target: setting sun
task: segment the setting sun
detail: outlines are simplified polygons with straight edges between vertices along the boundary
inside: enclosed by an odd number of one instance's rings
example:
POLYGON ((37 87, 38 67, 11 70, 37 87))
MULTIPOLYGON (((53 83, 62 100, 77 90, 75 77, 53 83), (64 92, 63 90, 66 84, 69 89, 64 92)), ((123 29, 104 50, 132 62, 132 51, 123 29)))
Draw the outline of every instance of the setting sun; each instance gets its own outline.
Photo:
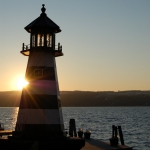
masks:
POLYGON ((18 89, 21 89, 29 84, 24 78, 20 78, 18 79, 16 84, 18 89))
POLYGON ((22 90, 23 88, 24 87, 28 85, 30 83, 25 79, 24 74, 17 74, 14 76, 13 77, 10 82, 10 86, 12 90, 22 90))

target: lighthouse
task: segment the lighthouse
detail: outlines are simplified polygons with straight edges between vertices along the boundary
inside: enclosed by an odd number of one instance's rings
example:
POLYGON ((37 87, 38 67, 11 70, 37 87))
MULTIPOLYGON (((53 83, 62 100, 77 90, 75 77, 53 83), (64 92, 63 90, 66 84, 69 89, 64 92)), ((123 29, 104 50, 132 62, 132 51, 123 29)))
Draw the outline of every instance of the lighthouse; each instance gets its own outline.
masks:
POLYGON ((42 11, 39 17, 26 26, 25 29, 30 35, 30 43, 31 44, 27 45, 23 43, 22 47, 21 54, 28 56, 28 61, 26 70, 25 77, 29 83, 26 87, 23 88, 20 103, 17 120, 15 130, 12 135, 16 135, 24 139, 32 139, 37 140, 41 138, 60 138, 65 136, 61 104, 60 99, 59 87, 58 83, 57 72, 55 57, 63 56, 62 47, 59 42, 56 46, 55 42, 56 34, 62 31, 61 30, 60 27, 49 18, 48 18, 46 12, 45 14, 46 9, 43 3, 41 10, 42 11))

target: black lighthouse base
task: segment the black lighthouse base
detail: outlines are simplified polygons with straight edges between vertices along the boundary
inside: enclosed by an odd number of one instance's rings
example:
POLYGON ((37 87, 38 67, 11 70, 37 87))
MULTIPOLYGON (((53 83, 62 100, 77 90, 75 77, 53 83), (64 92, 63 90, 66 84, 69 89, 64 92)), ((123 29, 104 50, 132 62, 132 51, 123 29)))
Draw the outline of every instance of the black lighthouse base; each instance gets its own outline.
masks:
POLYGON ((3 150, 45 150, 49 149, 56 150, 79 150, 83 147, 85 146, 85 140, 80 138, 74 137, 67 137, 69 138, 59 139, 52 139, 45 141, 31 141, 23 140, 7 139, 0 139, 0 149, 3 150))
POLYGON ((8 139, 0 138, 0 150, 40 150, 45 150, 49 149, 56 150, 64 150, 62 149, 69 150, 79 150, 83 147, 85 146, 85 141, 83 138, 75 137, 70 137, 66 132, 60 131, 55 131, 55 132, 51 130, 47 131, 35 130, 26 130, 22 131, 12 131, 12 135, 8 136, 8 139))
POLYGON ((56 149, 61 150, 61 149, 70 150, 79 150, 83 147, 85 146, 85 140, 80 138, 74 137, 70 137, 72 138, 68 138, 63 140, 57 140, 55 139, 47 141, 39 141, 39 150, 48 149, 52 149, 56 150, 54 149, 58 150, 56 149))

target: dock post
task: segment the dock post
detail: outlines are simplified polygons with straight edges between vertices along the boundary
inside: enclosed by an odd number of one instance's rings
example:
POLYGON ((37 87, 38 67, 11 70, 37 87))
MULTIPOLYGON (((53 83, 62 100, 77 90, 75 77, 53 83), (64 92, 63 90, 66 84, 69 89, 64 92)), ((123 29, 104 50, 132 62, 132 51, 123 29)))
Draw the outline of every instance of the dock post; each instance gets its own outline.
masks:
POLYGON ((115 125, 112 125, 112 138, 114 138, 114 135, 115 125))
POLYGON ((119 133, 121 144, 122 145, 124 145, 123 133, 122 132, 121 126, 118 126, 119 133))
POLYGON ((116 139, 118 134, 117 130, 117 126, 114 127, 115 133, 115 137, 116 139))
POLYGON ((113 125, 112 126, 112 138, 109 139, 110 141, 111 146, 117 146, 118 144, 118 140, 117 133, 118 135, 117 130, 117 126, 113 125))
POLYGON ((73 135, 76 137, 77 137, 77 133, 76 133, 76 125, 75 125, 75 119, 70 119, 70 122, 69 122, 69 134, 70 136, 73 137, 73 135), (73 134, 74 133, 74 134, 73 134))

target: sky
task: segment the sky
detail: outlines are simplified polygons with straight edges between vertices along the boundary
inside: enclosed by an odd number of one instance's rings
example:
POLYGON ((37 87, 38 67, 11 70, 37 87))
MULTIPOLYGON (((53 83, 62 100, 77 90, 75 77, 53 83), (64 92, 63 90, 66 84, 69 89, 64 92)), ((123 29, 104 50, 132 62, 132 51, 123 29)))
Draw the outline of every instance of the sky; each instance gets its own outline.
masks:
POLYGON ((30 40, 30 34, 25 31, 24 27, 41 15, 42 4, 45 4, 46 12, 47 16, 53 20, 61 28, 62 32, 56 34, 56 45, 58 42, 62 45, 64 56, 56 58, 57 71, 60 91, 72 91, 76 90, 89 91, 114 91, 137 90, 150 90, 150 16, 150 0, 42 0, 32 0, 28 1, 18 0, 0 0, 0 91, 18 90, 19 89, 16 85, 18 79, 25 76, 25 74, 28 58, 27 56, 23 56, 20 52, 22 48, 22 43, 29 44, 30 40))

